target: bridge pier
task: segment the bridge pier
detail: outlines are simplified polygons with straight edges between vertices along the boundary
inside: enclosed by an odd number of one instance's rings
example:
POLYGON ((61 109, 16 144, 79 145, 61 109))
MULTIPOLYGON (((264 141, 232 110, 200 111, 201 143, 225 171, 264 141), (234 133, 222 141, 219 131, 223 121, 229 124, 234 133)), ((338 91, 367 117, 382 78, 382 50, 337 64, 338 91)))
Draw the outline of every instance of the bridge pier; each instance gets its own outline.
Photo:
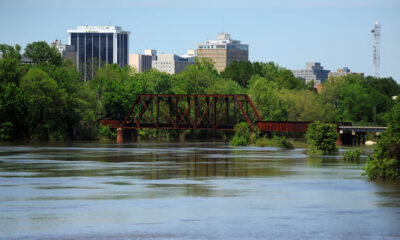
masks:
POLYGON ((385 127, 369 126, 339 126, 339 131, 340 137, 342 141, 342 145, 358 146, 365 145, 366 135, 369 132, 378 133, 383 131, 387 128, 385 127))
POLYGON ((117 128, 117 143, 132 142, 137 142, 137 130, 135 129, 129 129, 117 128))
POLYGON ((341 146, 339 145, 343 145, 342 138, 342 133, 341 135, 340 131, 338 131, 338 136, 336 141, 336 145, 341 146))

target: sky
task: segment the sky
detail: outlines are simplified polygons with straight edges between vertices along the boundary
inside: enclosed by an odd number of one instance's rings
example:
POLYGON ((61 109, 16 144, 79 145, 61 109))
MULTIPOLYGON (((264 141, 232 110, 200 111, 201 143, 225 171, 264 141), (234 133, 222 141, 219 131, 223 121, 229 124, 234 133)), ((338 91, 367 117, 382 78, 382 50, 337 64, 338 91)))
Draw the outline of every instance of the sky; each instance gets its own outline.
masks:
POLYGON ((376 21, 382 24, 380 77, 392 77, 400 84, 400 0, 394 0, 111 0, 0 0, 0 43, 13 45, 18 44, 24 48, 28 42, 40 41, 53 42, 56 38, 68 44, 67 29, 74 29, 79 25, 114 25, 121 26, 123 30, 130 31, 130 53, 144 53, 145 49, 155 49, 160 53, 174 53, 182 56, 189 49, 195 49, 197 43, 216 38, 219 32, 231 33, 231 37, 249 45, 249 60, 267 62, 272 61, 287 69, 303 69, 306 62, 320 62, 324 68, 332 71, 347 66, 354 72, 361 72, 367 75, 373 75, 373 37, 371 31, 376 21))

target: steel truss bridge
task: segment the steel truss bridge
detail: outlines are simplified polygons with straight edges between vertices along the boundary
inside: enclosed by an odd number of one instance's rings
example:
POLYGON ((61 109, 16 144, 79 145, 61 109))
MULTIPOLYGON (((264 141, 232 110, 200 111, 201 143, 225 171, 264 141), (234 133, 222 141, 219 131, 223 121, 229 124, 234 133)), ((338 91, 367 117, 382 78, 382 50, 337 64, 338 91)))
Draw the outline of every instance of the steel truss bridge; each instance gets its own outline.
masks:
POLYGON ((262 120, 257 110, 248 95, 174 95, 152 94, 139 94, 136 98, 129 112, 123 120, 102 120, 101 123, 107 125, 111 128, 134 129, 162 129, 179 130, 200 129, 204 130, 208 129, 213 130, 231 131, 238 122, 247 122, 253 130, 256 122, 262 120))
MULTIPOLYGON (((133 138, 133 130, 142 129, 188 130, 210 130, 233 131, 236 124, 243 122, 247 122, 253 131, 256 127, 262 132, 284 132, 305 133, 312 122, 286 121, 263 121, 255 106, 248 95, 191 95, 175 94, 171 95, 161 94, 139 94, 136 98, 128 113, 124 119, 111 119, 101 120, 102 125, 117 129, 117 142, 123 142, 125 138, 133 138)), ((338 123, 333 123, 338 126, 338 143, 356 144, 361 145, 361 141, 365 143, 365 132, 380 132, 384 130, 384 127, 364 127, 354 126, 349 122, 338 123)))

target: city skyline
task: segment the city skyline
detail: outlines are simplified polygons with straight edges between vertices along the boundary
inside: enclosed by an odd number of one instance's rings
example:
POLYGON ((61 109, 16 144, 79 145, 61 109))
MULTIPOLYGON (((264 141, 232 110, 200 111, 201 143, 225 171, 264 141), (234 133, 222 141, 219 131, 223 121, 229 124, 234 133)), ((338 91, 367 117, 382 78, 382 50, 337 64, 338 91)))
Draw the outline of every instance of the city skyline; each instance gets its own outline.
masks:
POLYGON ((381 66, 380 71, 381 77, 392 76, 399 84, 400 78, 399 64, 397 60, 400 56, 400 30, 400 2, 388 0, 384 1, 367 0, 333 1, 263 1, 255 0, 246 2, 242 1, 188 1, 182 2, 177 0, 165 1, 156 0, 143 2, 118 0, 114 1, 62 1, 0 0, 0 19, 3 23, 0 28, 3 33, 0 37, 0 43, 15 45, 19 44, 24 48, 27 43, 44 40, 49 43, 59 38, 63 43, 68 43, 68 29, 72 29, 79 25, 117 25, 130 32, 129 53, 143 53, 145 49, 156 49, 161 53, 183 54, 189 49, 196 49, 196 44, 214 38, 220 32, 230 33, 233 38, 249 44, 249 61, 273 61, 283 67, 290 69, 301 69, 306 62, 320 62, 327 69, 334 71, 339 68, 348 67, 355 72, 362 72, 366 75, 373 75, 373 38, 371 31, 377 20, 382 24, 381 66))

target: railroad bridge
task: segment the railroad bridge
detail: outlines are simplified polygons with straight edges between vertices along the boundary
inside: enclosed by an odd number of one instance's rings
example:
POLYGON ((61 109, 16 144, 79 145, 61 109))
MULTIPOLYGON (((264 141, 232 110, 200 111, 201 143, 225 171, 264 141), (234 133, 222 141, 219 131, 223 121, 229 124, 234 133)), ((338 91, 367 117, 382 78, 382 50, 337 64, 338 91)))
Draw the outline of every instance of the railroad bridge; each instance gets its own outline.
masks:
MULTIPOLYGON (((248 95, 190 95, 176 94, 172 95, 158 94, 139 94, 136 98, 128 113, 124 119, 113 119, 101 120, 101 124, 117 130, 117 142, 119 143, 137 138, 136 129, 190 130, 194 129, 228 131, 233 131, 236 124, 242 122, 247 122, 252 130, 256 127, 262 132, 291 132, 306 133, 308 126, 313 122, 279 121, 263 121, 255 106, 248 95)), ((338 144, 347 143, 360 144, 365 142, 365 129, 359 128, 351 128, 351 123, 347 122, 345 123, 334 123, 338 125, 338 144), (352 135, 348 135, 349 131, 351 131, 352 135)), ((377 130, 370 127, 368 131, 383 131, 381 128, 377 130)))

